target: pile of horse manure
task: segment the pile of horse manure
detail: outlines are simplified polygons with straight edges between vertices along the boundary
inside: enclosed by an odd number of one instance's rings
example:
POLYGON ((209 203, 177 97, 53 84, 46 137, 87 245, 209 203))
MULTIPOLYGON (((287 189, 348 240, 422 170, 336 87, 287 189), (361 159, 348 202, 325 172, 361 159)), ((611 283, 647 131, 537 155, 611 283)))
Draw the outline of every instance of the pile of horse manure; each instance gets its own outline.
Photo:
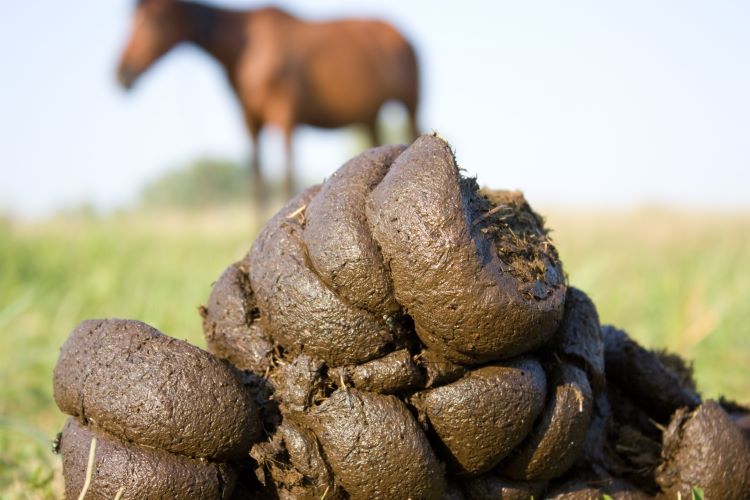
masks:
POLYGON ((689 366, 676 356, 645 350, 617 328, 601 327, 595 305, 582 291, 568 286, 559 257, 540 218, 518 192, 481 191, 473 179, 462 178, 449 145, 438 136, 425 135, 410 146, 389 146, 369 150, 346 163, 329 180, 300 194, 267 223, 246 258, 226 268, 201 311, 209 353, 163 335, 140 322, 118 320, 84 321, 63 346, 53 380, 57 405, 71 416, 59 439, 67 497, 76 498, 84 487, 89 498, 164 498, 405 499, 652 498, 687 498, 696 486, 710 499, 750 499, 750 442, 745 408, 729 402, 700 401, 689 366))

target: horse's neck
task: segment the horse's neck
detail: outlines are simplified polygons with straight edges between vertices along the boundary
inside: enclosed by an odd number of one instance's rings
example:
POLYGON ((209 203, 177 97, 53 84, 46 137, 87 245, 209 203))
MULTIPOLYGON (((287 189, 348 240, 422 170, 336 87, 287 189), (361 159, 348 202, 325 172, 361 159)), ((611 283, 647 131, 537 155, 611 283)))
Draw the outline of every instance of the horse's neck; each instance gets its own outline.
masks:
POLYGON ((195 2, 185 2, 188 24, 187 40, 201 47, 219 61, 228 72, 232 73, 245 43, 246 19, 247 13, 222 9, 195 2))

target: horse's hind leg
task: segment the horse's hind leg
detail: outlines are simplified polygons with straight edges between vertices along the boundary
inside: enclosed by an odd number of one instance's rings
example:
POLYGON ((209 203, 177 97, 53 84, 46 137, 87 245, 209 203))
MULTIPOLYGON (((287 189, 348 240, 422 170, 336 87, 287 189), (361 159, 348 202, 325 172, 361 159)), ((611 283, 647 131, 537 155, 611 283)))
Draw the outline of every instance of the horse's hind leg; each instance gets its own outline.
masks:
POLYGON ((417 121, 417 112, 416 107, 407 106, 407 110, 409 126, 409 130, 411 141, 416 140, 420 136, 420 132, 417 121))
POLYGON ((284 128, 284 135, 285 157, 286 157, 285 164, 285 183, 284 185, 286 201, 290 200, 294 196, 296 187, 295 185, 294 164, 293 137, 294 127, 291 125, 284 128))
POLYGON ((251 156, 250 161, 249 192, 251 199, 254 222, 258 225, 262 224, 266 215, 265 210, 267 209, 268 191, 263 176, 260 163, 260 146, 259 137, 260 127, 250 127, 250 133, 252 144, 251 156))
POLYGON ((382 139, 377 122, 377 118, 366 124, 366 128, 368 137, 370 141, 371 147, 377 147, 382 145, 382 139))

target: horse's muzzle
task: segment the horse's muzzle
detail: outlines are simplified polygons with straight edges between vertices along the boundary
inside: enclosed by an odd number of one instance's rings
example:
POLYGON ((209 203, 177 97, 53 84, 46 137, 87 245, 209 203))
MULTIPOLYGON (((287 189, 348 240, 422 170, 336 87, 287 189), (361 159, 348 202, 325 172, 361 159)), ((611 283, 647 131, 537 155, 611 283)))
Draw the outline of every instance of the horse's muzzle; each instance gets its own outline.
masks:
POLYGON ((117 74, 117 79, 120 86, 126 90, 130 90, 132 87, 138 75, 138 73, 127 66, 122 66, 118 67, 117 74))

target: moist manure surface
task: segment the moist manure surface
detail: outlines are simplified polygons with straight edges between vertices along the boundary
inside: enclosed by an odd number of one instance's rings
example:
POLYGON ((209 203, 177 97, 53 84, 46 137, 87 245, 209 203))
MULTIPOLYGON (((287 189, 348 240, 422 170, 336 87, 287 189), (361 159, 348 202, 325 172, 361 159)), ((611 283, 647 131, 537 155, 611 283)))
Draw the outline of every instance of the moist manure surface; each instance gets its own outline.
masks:
POLYGON ((461 182, 461 190, 466 203, 466 211, 473 231, 477 231, 490 239, 501 263, 501 269, 513 275, 518 281, 518 291, 529 298, 544 299, 550 296, 555 288, 559 287, 564 281, 560 259, 544 225, 544 219, 533 211, 521 192, 511 191, 479 189, 475 179, 465 177, 461 182))
POLYGON ((701 400, 689 364, 673 354, 649 352, 616 327, 601 326, 596 306, 583 291, 567 285, 562 263, 542 220, 519 192, 479 190, 475 180, 463 178, 449 144, 436 135, 424 135, 411 145, 378 147, 353 158, 321 185, 301 192, 267 223, 245 258, 226 267, 200 311, 208 352, 167 336, 142 323, 128 320, 84 320, 62 347, 54 375, 55 401, 68 418, 60 443, 67 498, 77 498, 85 482, 92 439, 97 441, 89 498, 120 498, 349 499, 598 499, 606 495, 615 499, 688 498, 691 486, 701 486, 709 499, 748 500, 750 489, 750 417, 747 409, 735 403, 701 400))

